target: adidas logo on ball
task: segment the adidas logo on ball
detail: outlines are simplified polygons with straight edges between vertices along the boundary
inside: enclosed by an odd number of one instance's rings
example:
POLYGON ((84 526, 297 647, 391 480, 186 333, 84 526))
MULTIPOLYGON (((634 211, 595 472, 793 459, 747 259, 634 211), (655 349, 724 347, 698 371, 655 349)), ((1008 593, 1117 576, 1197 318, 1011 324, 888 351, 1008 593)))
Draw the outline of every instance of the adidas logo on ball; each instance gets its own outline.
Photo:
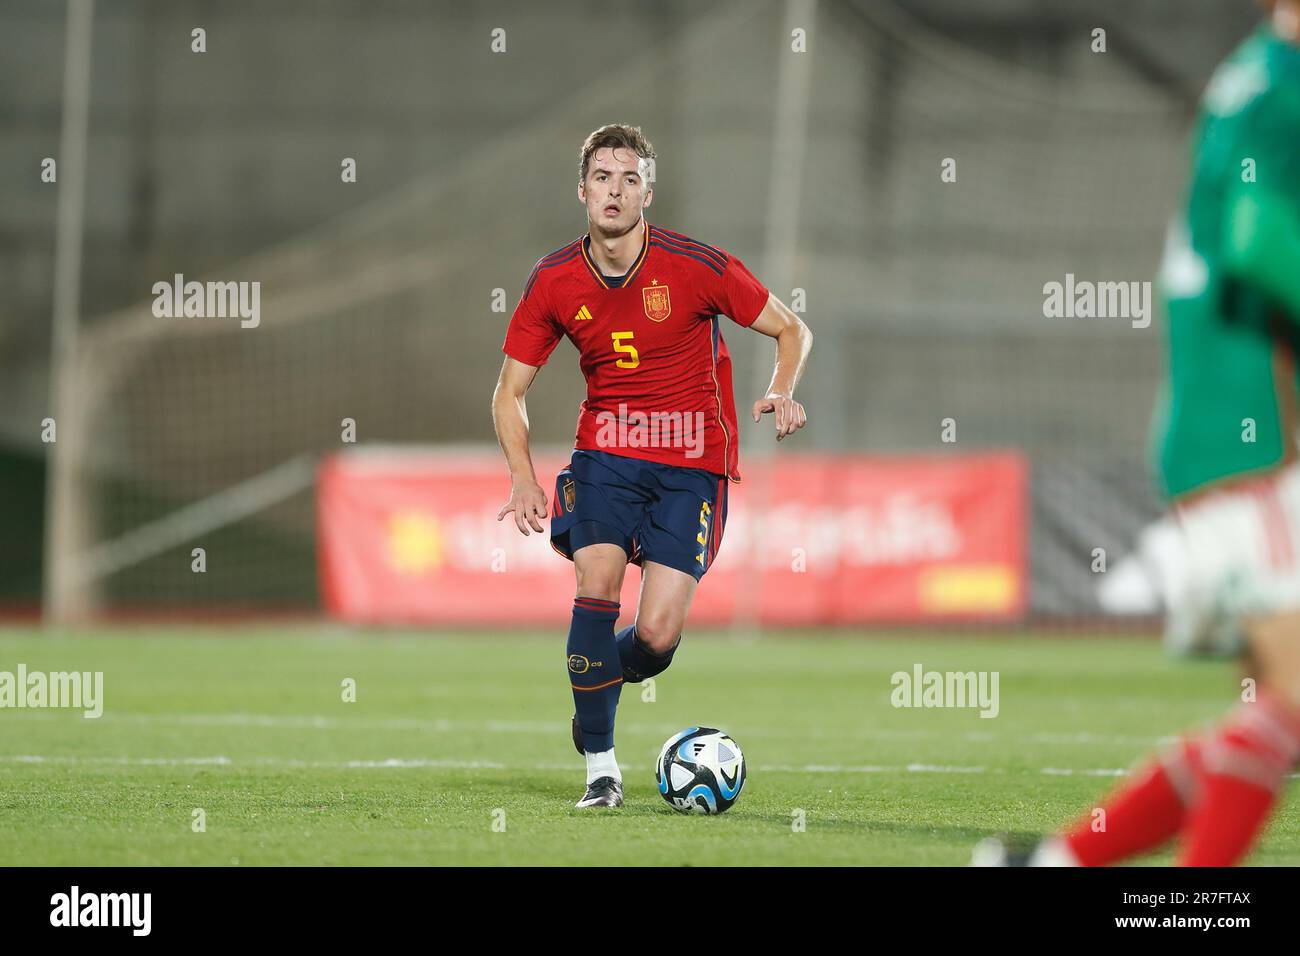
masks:
POLYGON ((691 727, 669 738, 663 746, 656 764, 656 781, 660 793, 669 804, 679 811, 713 815, 724 812, 735 803, 744 784, 746 773, 743 754, 738 744, 727 734, 712 728, 691 727))

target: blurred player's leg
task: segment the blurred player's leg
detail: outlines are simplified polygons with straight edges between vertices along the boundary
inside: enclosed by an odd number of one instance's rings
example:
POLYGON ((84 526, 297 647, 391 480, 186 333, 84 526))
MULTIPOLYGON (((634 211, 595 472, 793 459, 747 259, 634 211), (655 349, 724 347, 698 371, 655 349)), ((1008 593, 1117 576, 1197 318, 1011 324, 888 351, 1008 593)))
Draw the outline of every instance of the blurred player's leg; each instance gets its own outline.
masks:
POLYGON ((1113 792, 1099 807, 1089 811, 1063 836, 1062 845, 1072 863, 1084 866, 1102 866, 1157 849, 1177 834, 1185 822, 1188 810, 1197 794, 1201 764, 1201 742, 1187 738, 1162 757, 1137 773, 1134 778, 1113 792))
POLYGON ((1187 866, 1229 866, 1238 863, 1252 847, 1277 801, 1288 771, 1300 758, 1300 615, 1290 614, 1254 620, 1247 627, 1252 658, 1259 671, 1260 688, 1256 700, 1242 703, 1206 747, 1201 792, 1186 825, 1180 864, 1187 866))
POLYGON ((1242 703, 1218 729, 1201 742, 1187 741, 1120 789, 1102 805, 1103 815, 1088 814, 1064 836, 1063 845, 1080 865, 1103 866, 1158 848, 1181 831, 1183 844, 1179 862, 1183 866, 1229 866, 1240 862, 1254 843, 1276 803, 1287 772, 1300 758, 1300 615, 1292 614, 1261 619, 1248 627, 1251 648, 1263 686, 1254 700, 1242 703))
POLYGON ((587 766, 587 792, 577 806, 618 806, 622 804, 621 773, 615 757, 613 739, 616 710, 623 680, 614 630, 619 611, 618 598, 628 556, 620 546, 603 543, 582 547, 574 553, 577 588, 567 646, 567 664, 587 766))
POLYGON ((1300 755, 1300 717, 1277 697, 1263 696, 1255 703, 1243 704, 1205 746, 1204 770, 1197 799, 1185 823, 1179 866, 1231 866, 1239 863, 1253 845, 1273 809, 1290 767, 1300 755))

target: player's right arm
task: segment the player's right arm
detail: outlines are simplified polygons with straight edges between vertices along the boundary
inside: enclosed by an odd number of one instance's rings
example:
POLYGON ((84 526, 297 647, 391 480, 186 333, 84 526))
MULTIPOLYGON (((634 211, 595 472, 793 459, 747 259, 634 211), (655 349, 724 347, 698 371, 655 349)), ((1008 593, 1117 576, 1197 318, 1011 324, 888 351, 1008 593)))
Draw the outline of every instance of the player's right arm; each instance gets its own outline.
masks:
POLYGON ((512 486, 510 498, 498 514, 498 522, 508 513, 513 513, 516 525, 522 534, 528 535, 530 527, 539 534, 545 531, 540 521, 547 517, 547 498, 536 478, 529 449, 529 428, 525 400, 525 396, 539 369, 546 362, 563 333, 554 316, 544 282, 538 277, 546 260, 540 260, 534 268, 510 321, 503 347, 505 356, 492 402, 495 431, 510 471, 512 486))
POLYGON ((507 513, 513 513, 515 522, 522 534, 529 535, 529 527, 541 534, 544 529, 540 522, 547 517, 547 497, 536 478, 529 448, 529 429, 525 396, 539 369, 506 355, 493 396, 492 408, 495 431, 509 468, 512 485, 510 498, 496 516, 500 522, 507 513))

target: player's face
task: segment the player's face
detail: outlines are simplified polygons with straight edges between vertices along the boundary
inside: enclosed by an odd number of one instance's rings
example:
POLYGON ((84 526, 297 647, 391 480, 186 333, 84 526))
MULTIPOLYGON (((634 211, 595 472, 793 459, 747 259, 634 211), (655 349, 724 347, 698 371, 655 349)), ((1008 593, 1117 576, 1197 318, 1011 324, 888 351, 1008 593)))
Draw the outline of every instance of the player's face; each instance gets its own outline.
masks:
POLYGON ((652 187, 647 180, 648 164, 628 148, 599 148, 592 154, 585 182, 579 186, 579 198, 586 206, 589 221, 602 234, 613 237, 626 233, 638 223, 643 209, 651 203, 652 187))

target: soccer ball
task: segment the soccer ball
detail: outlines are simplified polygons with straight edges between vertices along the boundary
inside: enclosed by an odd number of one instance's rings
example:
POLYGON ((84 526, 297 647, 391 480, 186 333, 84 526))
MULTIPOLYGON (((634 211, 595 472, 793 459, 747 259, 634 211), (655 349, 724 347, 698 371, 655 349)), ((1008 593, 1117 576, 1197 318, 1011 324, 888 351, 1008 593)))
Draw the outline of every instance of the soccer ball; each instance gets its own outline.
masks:
POLYGON ((663 746, 656 764, 655 776, 659 791, 666 801, 679 811, 707 814, 720 814, 732 806, 738 797, 745 781, 746 771, 743 754, 737 743, 728 735, 716 729, 691 727, 669 738, 663 746))

